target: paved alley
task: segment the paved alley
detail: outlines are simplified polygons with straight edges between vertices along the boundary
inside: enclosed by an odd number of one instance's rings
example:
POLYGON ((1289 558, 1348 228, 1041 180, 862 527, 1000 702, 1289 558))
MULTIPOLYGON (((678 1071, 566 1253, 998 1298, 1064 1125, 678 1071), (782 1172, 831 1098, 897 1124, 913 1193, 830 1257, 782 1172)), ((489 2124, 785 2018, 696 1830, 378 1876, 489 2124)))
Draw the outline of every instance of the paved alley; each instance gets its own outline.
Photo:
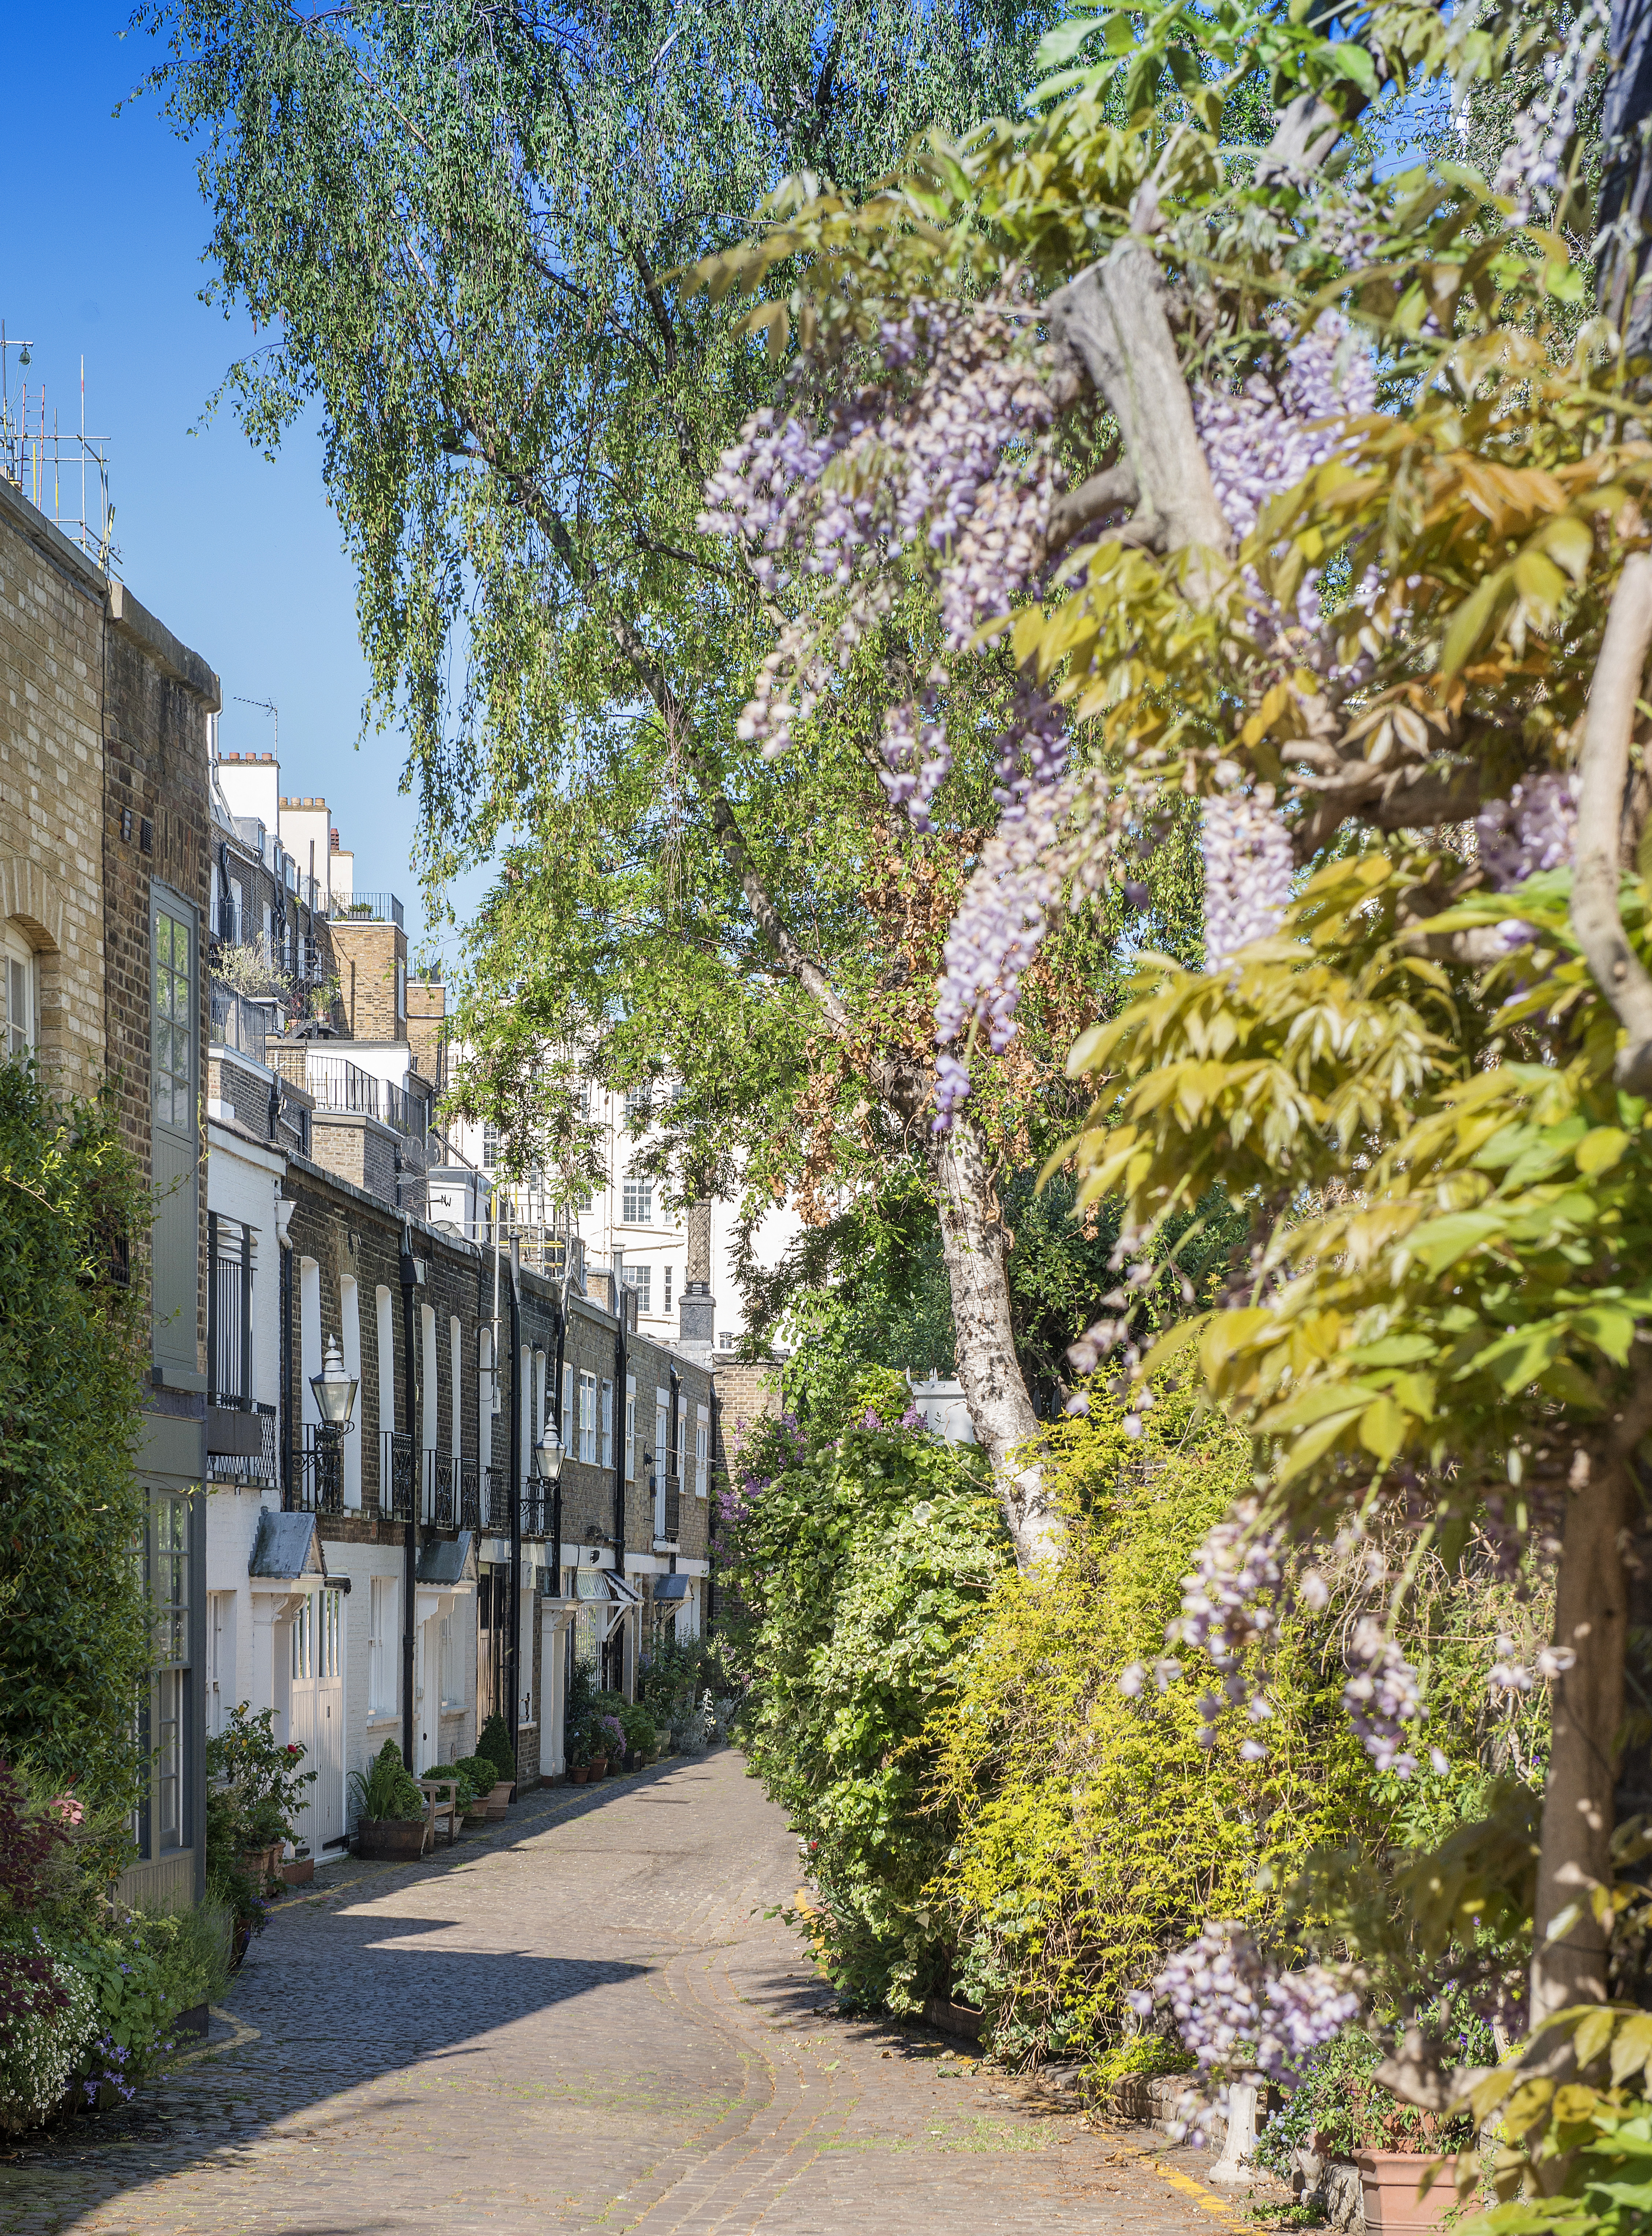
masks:
POLYGON ((232 1987, 218 2041, 145 2088, 138 2101, 0 2162, 0 2231, 6 2236, 390 2236, 390 2232, 592 2230, 653 2236, 836 2236, 852 2230, 908 2236, 1206 2231, 1237 2222, 1196 2179, 1200 2160, 1157 2156, 1144 2130, 1105 2136, 969 2062, 967 2048, 932 2034, 835 2016, 795 1932, 764 1913, 790 1899, 796 1884, 795 1845, 732 1750, 600 1786, 534 1794, 489 1833, 415 1867, 344 1865, 348 1880, 283 1904, 232 1987))

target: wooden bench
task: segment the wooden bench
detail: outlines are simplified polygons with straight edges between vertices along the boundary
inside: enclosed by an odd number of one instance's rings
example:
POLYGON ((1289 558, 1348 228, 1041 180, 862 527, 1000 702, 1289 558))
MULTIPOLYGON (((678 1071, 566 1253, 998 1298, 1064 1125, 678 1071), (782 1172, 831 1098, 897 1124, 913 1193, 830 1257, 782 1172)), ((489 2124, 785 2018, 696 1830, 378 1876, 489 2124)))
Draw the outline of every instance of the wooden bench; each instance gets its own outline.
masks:
POLYGON ((460 1813, 457 1800, 459 1779, 429 1776, 417 1781, 428 1804, 427 1832, 429 1847, 435 1849, 437 1824, 445 1818, 449 1846, 456 1840, 460 1813))

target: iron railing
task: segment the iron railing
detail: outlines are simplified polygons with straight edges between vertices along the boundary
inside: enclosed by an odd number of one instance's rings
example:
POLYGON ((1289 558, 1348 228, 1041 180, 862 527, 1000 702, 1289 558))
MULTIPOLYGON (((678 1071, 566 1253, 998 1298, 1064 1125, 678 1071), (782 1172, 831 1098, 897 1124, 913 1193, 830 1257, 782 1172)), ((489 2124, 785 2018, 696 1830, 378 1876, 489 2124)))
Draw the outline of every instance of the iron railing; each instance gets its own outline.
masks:
POLYGON ((216 979, 210 985, 210 1040, 215 1045, 233 1048, 263 1064, 266 1039, 277 1031, 278 1005, 273 1002, 256 1001, 216 979))
POLYGON ((398 898, 390 891, 353 892, 348 894, 334 895, 326 913, 332 921, 351 920, 388 922, 402 927, 403 924, 403 904, 398 898))
POLYGON ((208 1452, 208 1477, 214 1481, 277 1487, 279 1479, 278 1411, 274 1405, 239 1398, 226 1398, 221 1395, 209 1401, 220 1410, 239 1411, 256 1419, 259 1425, 263 1450, 257 1456, 208 1452))
POLYGON ((414 1490, 416 1476, 415 1450, 411 1438, 398 1432, 381 1430, 380 1449, 379 1510, 381 1517, 406 1522, 414 1518, 414 1490))
POLYGON ((380 1082, 344 1058, 306 1051, 304 1083, 319 1108, 380 1117, 380 1082))
POLYGON ((459 1529, 476 1530, 481 1528, 479 1470, 477 1463, 466 1461, 455 1461, 453 1466, 456 1484, 459 1529))
POLYGON ((487 1528, 491 1534, 508 1536, 510 1527, 510 1471, 508 1467, 495 1466, 487 1469, 487 1528))
POLYGON ((344 1511, 343 1438, 338 1434, 306 1423, 303 1430, 303 1443, 293 1479, 288 1485, 284 1503, 288 1511, 337 1516, 344 1511))
POLYGON ((660 1497, 657 1511, 656 1535, 661 1541, 674 1544, 678 1542, 680 1522, 681 1492, 679 1481, 673 1480, 668 1482, 660 1497))

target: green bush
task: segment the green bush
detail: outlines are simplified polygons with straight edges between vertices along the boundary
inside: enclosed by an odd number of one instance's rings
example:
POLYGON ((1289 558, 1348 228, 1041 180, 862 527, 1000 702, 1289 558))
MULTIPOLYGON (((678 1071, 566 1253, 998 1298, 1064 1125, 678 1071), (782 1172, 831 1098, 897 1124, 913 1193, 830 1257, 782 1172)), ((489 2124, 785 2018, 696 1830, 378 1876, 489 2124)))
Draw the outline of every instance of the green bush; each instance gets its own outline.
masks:
POLYGON ((364 1774, 358 1771, 350 1773, 357 1797, 360 1817, 368 1821, 406 1821, 425 1814, 426 1799, 407 1769, 397 1743, 387 1739, 364 1774))
POLYGON ((954 1836, 948 1812, 928 1805, 934 1762, 928 1733, 955 1686, 1010 1549, 978 1453, 898 1425, 908 1396, 896 1377, 857 1384, 852 1420, 836 1435, 824 1421, 806 1436, 786 1424, 764 1424, 743 1447, 738 1490, 720 1502, 730 1588, 744 1610, 729 1648, 753 1687, 744 1720, 748 1762, 796 1830, 824 1911, 817 1924, 825 1967, 842 1995, 857 2003, 909 2010, 951 1983, 951 1927, 928 1894, 954 1836))
POLYGON ((147 1352, 141 1283, 116 1279, 148 1227, 148 1202, 135 1163, 120 1141, 114 1101, 59 1105, 45 1092, 31 1065, 0 1062, 0 1759, 32 1769, 56 1789, 71 1785, 95 1818, 112 1809, 118 1825, 137 1799, 141 1772, 133 1710, 150 1664, 150 1634, 141 1575, 129 1551, 145 1528, 145 1496, 133 1469, 147 1352))
POLYGON ((628 1751, 634 1765, 646 1761, 656 1752, 659 1745, 659 1733, 650 1713, 640 1703, 622 1703, 617 1711, 625 1731, 628 1751))
POLYGON ((495 1782, 505 1781, 515 1782, 517 1773, 512 1749, 509 1730, 502 1714, 495 1713, 488 1717, 479 1736, 476 1751, 478 1757, 486 1758, 495 1766, 495 1782))
POLYGON ((498 1766, 490 1757, 480 1754, 460 1759, 448 1767, 449 1773, 458 1774, 466 1779, 475 1800, 483 1800, 490 1794, 495 1785, 499 1782, 498 1766))

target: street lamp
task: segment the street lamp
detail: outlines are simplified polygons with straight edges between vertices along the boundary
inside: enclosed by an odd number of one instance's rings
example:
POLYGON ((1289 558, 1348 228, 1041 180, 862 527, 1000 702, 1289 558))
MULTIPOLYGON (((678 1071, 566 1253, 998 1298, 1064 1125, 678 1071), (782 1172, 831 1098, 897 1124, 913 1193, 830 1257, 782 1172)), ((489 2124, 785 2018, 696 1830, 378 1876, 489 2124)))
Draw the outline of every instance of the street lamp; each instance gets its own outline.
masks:
POLYGON ((336 1336, 328 1338, 323 1368, 310 1379, 323 1427, 337 1437, 351 1432, 354 1424, 351 1418, 358 1385, 346 1372, 336 1336))
POLYGON ((553 1485, 556 1484, 561 1474, 564 1456, 563 1448, 554 1421, 549 1421, 547 1425, 543 1437, 536 1450, 535 1457, 537 1468, 541 1479, 553 1485))

